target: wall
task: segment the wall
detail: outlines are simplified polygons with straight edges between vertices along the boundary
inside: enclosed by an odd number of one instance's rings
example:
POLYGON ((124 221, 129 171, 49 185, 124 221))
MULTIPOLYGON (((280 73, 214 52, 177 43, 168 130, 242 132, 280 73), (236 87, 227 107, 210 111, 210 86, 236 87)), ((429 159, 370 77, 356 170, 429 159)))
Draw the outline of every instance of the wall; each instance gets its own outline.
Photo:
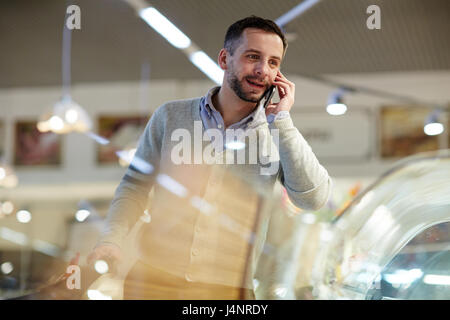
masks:
MULTIPOLYGON (((96 145, 93 140, 82 134, 71 134, 63 137, 63 165, 59 168, 15 168, 20 182, 16 189, 0 189, 0 200, 8 198, 17 202, 19 206, 37 207, 33 228, 40 238, 53 243, 63 244, 67 233, 62 228, 57 232, 44 232, 46 223, 57 220, 65 229, 63 221, 73 219, 77 201, 81 199, 111 199, 115 188, 125 170, 118 166, 99 167, 96 163, 96 145)), ((140 83, 113 83, 75 84, 72 89, 72 98, 86 109, 95 122, 97 115, 110 114, 123 114, 150 113, 167 100, 179 99, 202 95, 213 85, 210 81, 151 81, 143 94, 140 83)), ((395 160, 384 161, 378 156, 377 141, 377 109, 384 104, 400 103, 390 99, 377 97, 364 94, 352 94, 345 99, 349 108, 348 117, 363 113, 368 117, 367 127, 368 156, 360 159, 320 159, 335 180, 335 192, 343 193, 359 180, 364 188, 394 164, 395 160)), ((388 91, 425 101, 448 103, 450 99, 450 91, 448 87, 450 80, 450 72, 416 72, 412 73, 389 73, 329 76, 336 81, 388 91)), ((12 161, 14 120, 36 119, 43 113, 49 110, 62 94, 60 88, 48 87, 39 88, 17 88, 0 90, 0 120, 5 122, 6 127, 5 146, 7 163, 12 161)), ((296 101, 292 114, 301 117, 306 110, 317 112, 322 117, 332 117, 323 113, 328 95, 336 88, 294 76, 287 77, 296 83, 296 101)), ((348 126, 343 129, 347 135, 357 135, 361 132, 355 129, 359 123, 354 122, 354 126, 348 126)), ((337 141, 330 152, 338 151, 344 147, 347 141, 337 141)), ((10 221, 5 224, 16 230, 26 227, 10 221)), ((445 145, 446 137, 442 136, 442 145, 445 145)))
MULTIPOLYGON (((97 115, 106 114, 149 113, 167 100, 187 98, 204 94, 213 84, 209 81, 157 81, 149 84, 145 100, 149 102, 142 106, 141 93, 139 83, 77 84, 72 88, 72 98, 85 108, 95 121, 97 115)), ((84 135, 75 133, 63 137, 63 166, 58 169, 39 169, 17 168, 17 173, 22 185, 40 184, 44 181, 49 184, 62 184, 70 182, 94 182, 117 181, 124 171, 118 167, 98 167, 95 162, 96 145, 94 141, 84 135)), ((450 82, 450 72, 426 72, 424 73, 397 73, 332 76, 333 79, 341 82, 389 91, 402 95, 414 97, 421 100, 443 103, 450 101, 450 92, 447 87, 450 82)), ((11 163, 13 146, 13 122, 18 119, 36 119, 43 113, 49 110, 60 95, 60 88, 44 88, 35 88, 1 89, 0 97, 1 120, 6 121, 6 159, 11 163)), ((362 110, 369 114, 369 126, 370 158, 363 161, 352 161, 351 165, 337 161, 326 161, 327 167, 334 177, 377 176, 392 165, 392 161, 381 161, 377 154, 376 119, 376 110, 380 105, 396 102, 392 100, 361 94, 353 94, 346 97, 346 102, 349 107, 348 116, 362 110)), ((319 110, 323 113, 328 95, 335 88, 315 82, 296 77, 290 77, 296 84, 296 102, 292 112, 301 114, 305 110, 319 110)), ((347 142, 342 140, 340 144, 333 146, 338 150, 347 142)), ((347 127, 348 133, 353 132, 354 127, 347 127)))

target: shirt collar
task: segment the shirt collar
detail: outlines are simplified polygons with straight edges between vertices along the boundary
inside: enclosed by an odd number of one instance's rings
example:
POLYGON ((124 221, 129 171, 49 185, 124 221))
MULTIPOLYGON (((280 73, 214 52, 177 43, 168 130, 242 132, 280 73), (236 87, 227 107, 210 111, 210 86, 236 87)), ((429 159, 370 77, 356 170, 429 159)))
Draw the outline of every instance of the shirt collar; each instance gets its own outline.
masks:
POLYGON ((212 102, 212 96, 218 92, 220 88, 220 86, 217 86, 210 89, 204 98, 204 105, 207 112, 209 116, 211 116, 213 110, 217 112, 218 112, 215 108, 212 102))
MULTIPOLYGON (((246 124, 251 125, 251 127, 255 127, 266 121, 265 111, 261 101, 252 113, 238 122, 231 126, 246 124)), ((201 107, 205 109, 211 118, 213 111, 218 112, 214 106, 212 102, 212 96, 218 92, 221 86, 216 86, 211 88, 203 98, 201 107)))

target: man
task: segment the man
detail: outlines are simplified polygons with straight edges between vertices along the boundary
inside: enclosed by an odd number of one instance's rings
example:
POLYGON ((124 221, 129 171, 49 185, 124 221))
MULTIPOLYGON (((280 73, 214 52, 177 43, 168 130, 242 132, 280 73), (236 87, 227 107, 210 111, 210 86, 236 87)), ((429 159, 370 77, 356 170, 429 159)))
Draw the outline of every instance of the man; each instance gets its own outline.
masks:
MULTIPOLYGON (((117 189, 108 217, 108 226, 95 249, 89 257, 89 261, 107 257, 120 260, 124 254, 121 250, 125 236, 145 209, 150 187, 155 186, 155 200, 151 212, 152 220, 141 242, 141 259, 129 273, 128 282, 142 287, 134 292, 125 284, 127 298, 160 299, 235 298, 241 277, 237 265, 241 265, 247 257, 236 248, 227 248, 222 241, 214 242, 209 238, 215 236, 215 222, 188 212, 173 209, 172 203, 179 200, 173 194, 177 191, 167 192, 170 177, 156 183, 152 174, 154 168, 164 171, 173 160, 174 152, 173 132, 180 129, 195 135, 195 123, 200 123, 203 131, 215 130, 225 134, 225 130, 238 129, 257 132, 266 138, 276 131, 279 149, 275 161, 281 165, 274 174, 262 174, 261 163, 239 166, 239 175, 257 182, 272 191, 277 180, 281 181, 293 203, 302 208, 316 210, 325 204, 329 196, 331 180, 326 170, 320 165, 309 146, 295 127, 289 114, 295 100, 295 85, 279 71, 288 44, 282 32, 273 21, 253 16, 236 22, 229 27, 225 37, 224 48, 219 52, 218 63, 224 71, 223 85, 210 90, 205 97, 166 103, 155 111, 142 136, 134 159, 117 189), (276 87, 280 98, 278 103, 270 103, 264 110, 262 97, 272 84, 276 87), (201 223, 206 236, 197 230, 201 223), (143 161, 152 165, 140 166, 143 161), (195 232, 185 231, 194 228, 195 232)), ((212 184, 210 176, 224 176, 195 165, 189 166, 170 166, 178 189, 178 183, 189 186, 189 191, 199 199, 220 200, 222 189, 214 193, 215 186, 225 184, 219 179, 212 184), (208 182, 196 185, 192 180, 208 182)), ((248 203, 252 203, 252 195, 248 193, 248 203)), ((237 196, 246 193, 245 187, 237 196)), ((251 283, 245 288, 251 292, 251 283)), ((235 187, 226 192, 236 192, 235 187)), ((185 208, 190 206, 186 201, 185 208)))

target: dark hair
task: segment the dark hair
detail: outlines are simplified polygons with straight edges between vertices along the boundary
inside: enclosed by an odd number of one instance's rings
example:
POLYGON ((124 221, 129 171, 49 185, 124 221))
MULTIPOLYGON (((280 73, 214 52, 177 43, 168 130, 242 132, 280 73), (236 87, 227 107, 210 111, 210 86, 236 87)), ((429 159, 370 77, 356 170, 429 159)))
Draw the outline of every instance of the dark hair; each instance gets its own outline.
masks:
POLYGON ((225 36, 224 47, 233 56, 234 52, 238 45, 238 42, 245 28, 254 28, 277 34, 282 40, 283 44, 283 52, 285 52, 287 47, 287 41, 283 33, 276 23, 271 20, 258 17, 253 15, 242 19, 232 24, 228 29, 225 36))

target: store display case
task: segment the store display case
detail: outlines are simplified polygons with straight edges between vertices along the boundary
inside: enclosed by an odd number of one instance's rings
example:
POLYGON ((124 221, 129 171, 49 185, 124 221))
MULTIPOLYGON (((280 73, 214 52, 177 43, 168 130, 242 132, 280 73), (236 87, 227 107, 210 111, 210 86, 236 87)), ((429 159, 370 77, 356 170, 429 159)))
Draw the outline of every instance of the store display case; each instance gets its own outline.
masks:
POLYGON ((449 243, 450 201, 450 154, 447 150, 434 153, 426 153, 404 159, 358 196, 344 212, 330 224, 316 222, 313 214, 305 214, 295 217, 280 214, 271 222, 267 238, 276 249, 277 256, 262 256, 255 279, 257 298, 264 299, 450 299, 449 243))
MULTIPOLYGON (((169 190, 176 184, 166 184, 170 201, 159 200, 163 205, 159 215, 157 208, 145 213, 134 227, 127 240, 125 265, 114 266, 122 272, 119 277, 112 274, 113 267, 101 275, 94 267, 85 265, 85 259, 89 252, 82 252, 79 262, 82 278, 80 290, 69 290, 64 273, 76 245, 91 249, 94 243, 88 244, 87 230, 97 224, 102 223, 102 218, 77 223, 71 238, 76 240, 65 248, 61 247, 55 256, 45 256, 24 245, 15 258, 10 254, 11 265, 2 265, 3 272, 13 265, 17 268, 1 279, 0 297, 4 299, 16 298, 23 299, 123 299, 123 280, 136 257, 137 241, 150 241, 138 231, 159 225, 158 232, 170 232, 181 237, 181 228, 192 233, 192 223, 200 218, 204 220, 204 228, 214 226, 215 231, 209 233, 211 247, 227 255, 221 266, 228 272, 233 267, 233 281, 239 281, 242 272, 242 288, 254 287, 255 299, 332 299, 450 299, 450 150, 434 153, 422 154, 404 159, 356 197, 345 210, 328 223, 312 212, 300 211, 287 204, 281 191, 269 196, 263 189, 249 184, 237 176, 217 168, 215 175, 224 175, 227 182, 221 192, 202 201, 193 190, 200 180, 174 179, 186 187, 185 192, 175 193, 169 190), (169 209, 173 211, 172 215, 162 214, 169 209), (164 217, 172 217, 164 223, 164 217), (25 267, 31 270, 27 275, 25 267), (246 212, 244 221, 242 212, 246 212)), ((188 260, 201 264, 211 258, 193 250, 188 260)), ((207 275, 212 279, 220 278, 222 271, 214 269, 217 274, 207 275)), ((252 298, 237 293, 232 299, 252 298)), ((11 236, 2 226, 2 237, 11 236)), ((181 255, 169 255, 179 263, 181 255)), ((3 258, 9 257, 5 250, 3 258)))

